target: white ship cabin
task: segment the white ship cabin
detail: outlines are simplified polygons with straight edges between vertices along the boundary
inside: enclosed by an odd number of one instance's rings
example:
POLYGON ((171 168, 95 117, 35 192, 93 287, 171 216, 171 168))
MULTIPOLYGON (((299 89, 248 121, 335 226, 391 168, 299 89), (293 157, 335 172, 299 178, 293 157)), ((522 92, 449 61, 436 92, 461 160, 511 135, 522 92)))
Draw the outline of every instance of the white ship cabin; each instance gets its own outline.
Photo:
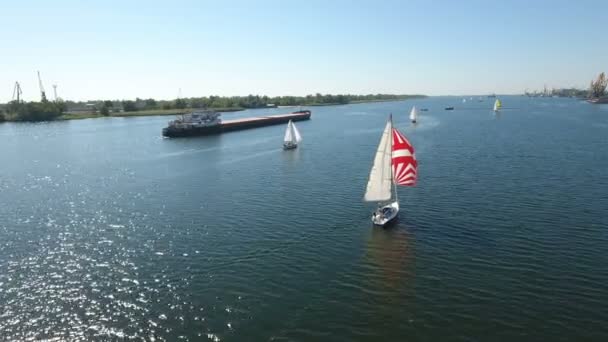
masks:
POLYGON ((219 125, 221 122, 221 114, 217 112, 213 111, 196 111, 191 113, 182 115, 179 119, 170 122, 169 125, 181 128, 194 127, 203 127, 219 125))

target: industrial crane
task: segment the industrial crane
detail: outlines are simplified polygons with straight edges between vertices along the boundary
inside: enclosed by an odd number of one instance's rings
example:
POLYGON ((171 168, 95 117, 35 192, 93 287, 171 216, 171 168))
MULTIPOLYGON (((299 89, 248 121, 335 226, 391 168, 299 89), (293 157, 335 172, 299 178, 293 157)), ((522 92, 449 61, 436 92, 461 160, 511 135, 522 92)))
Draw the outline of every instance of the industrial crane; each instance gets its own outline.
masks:
POLYGON ((18 103, 20 102, 20 98, 22 94, 22 91, 19 83, 17 82, 15 82, 15 83, 12 100, 17 102, 18 103))
POLYGON ((41 100, 42 102, 46 102, 47 100, 45 92, 40 75, 40 73, 38 70, 39 89, 40 87, 41 96, 41 100))

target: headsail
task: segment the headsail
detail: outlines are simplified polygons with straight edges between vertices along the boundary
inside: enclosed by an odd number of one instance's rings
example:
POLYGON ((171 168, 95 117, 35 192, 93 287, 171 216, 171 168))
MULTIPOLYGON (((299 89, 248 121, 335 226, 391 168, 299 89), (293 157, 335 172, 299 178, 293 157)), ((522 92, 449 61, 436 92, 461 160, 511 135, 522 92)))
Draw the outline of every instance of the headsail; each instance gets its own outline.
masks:
POLYGON ((297 143, 300 143, 302 140, 302 138, 300 134, 298 129, 296 127, 295 123, 292 122, 291 125, 293 133, 292 133, 294 138, 297 143))
POLYGON ((284 142, 286 143, 291 142, 295 139, 294 138, 292 126, 293 124, 291 120, 288 123, 285 134, 284 138, 284 142))
POLYGON ((414 148, 403 134, 393 127, 392 132, 393 141, 392 144, 392 165, 395 184, 406 186, 415 186, 417 179, 417 161, 415 155, 414 148))
POLYGON ((386 125, 381 138, 374 160, 367 185, 364 200, 368 202, 380 202, 390 200, 392 196, 391 190, 393 181, 392 179, 391 160, 392 121, 390 119, 386 125))
POLYGON ((418 112, 417 108, 414 105, 410 113, 410 119, 411 121, 415 121, 417 120, 418 112))

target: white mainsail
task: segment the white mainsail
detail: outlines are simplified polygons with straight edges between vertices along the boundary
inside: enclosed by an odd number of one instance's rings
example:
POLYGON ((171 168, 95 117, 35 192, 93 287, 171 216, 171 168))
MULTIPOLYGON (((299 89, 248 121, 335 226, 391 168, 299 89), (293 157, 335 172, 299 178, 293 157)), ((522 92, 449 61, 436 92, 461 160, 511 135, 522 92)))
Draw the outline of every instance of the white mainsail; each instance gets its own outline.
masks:
POLYGON ((417 120, 418 115, 418 111, 416 107, 414 105, 410 113, 410 120, 414 122, 417 120))
POLYGON ((392 176, 392 155, 391 151, 392 147, 392 121, 389 119, 384 130, 376 153, 368 181, 364 200, 368 202, 379 202, 391 200, 392 190, 392 185, 393 181, 392 176))
POLYGON ((293 142, 294 138, 292 126, 293 124, 291 120, 288 123, 285 134, 284 138, 284 142, 287 143, 293 142))
POLYGON ((295 123, 291 122, 292 132, 293 130, 292 134, 295 139, 295 142, 300 143, 302 140, 302 138, 297 128, 296 129, 295 123))

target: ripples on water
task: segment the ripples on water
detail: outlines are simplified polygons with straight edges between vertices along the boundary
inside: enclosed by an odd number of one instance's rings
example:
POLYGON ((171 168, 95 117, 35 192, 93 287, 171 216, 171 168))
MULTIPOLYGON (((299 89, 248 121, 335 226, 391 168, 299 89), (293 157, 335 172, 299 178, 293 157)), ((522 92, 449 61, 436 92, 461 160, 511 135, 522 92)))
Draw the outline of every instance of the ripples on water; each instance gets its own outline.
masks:
MULTIPOLYGON (((106 119, 31 125, 0 124, 0 134, 5 144, 0 157, 0 335, 5 340, 146 340, 150 341, 313 340, 601 340, 608 335, 606 327, 608 224, 605 214, 608 204, 606 170, 608 163, 605 109, 569 100, 536 101, 511 96, 502 101, 510 108, 497 116, 477 102, 461 108, 449 98, 314 108, 313 120, 298 125, 305 139, 298 151, 281 151, 283 127, 277 126, 205 138, 183 139, 158 139, 167 118, 106 119), (387 230, 371 228, 368 215, 372 209, 360 201, 379 136, 389 111, 417 149, 421 177, 418 187, 399 190, 403 210, 398 224, 387 230), (415 127, 407 122, 407 114, 412 104, 429 108, 415 127), (451 113, 441 110, 452 103, 457 109, 451 113)), ((252 111, 230 115, 236 117, 260 114, 252 111)))

